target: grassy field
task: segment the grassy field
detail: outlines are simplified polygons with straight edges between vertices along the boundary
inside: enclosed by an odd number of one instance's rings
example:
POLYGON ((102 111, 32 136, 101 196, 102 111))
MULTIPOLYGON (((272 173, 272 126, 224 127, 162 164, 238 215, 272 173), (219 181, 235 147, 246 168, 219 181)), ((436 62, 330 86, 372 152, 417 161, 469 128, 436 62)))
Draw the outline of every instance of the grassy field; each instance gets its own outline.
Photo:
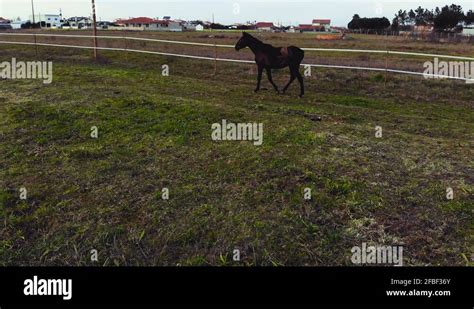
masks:
MULTIPOLYGON (((364 72, 318 69, 305 79, 308 91, 304 99, 298 99, 296 82, 285 96, 269 90, 254 94, 255 69, 252 65, 219 63, 216 77, 213 62, 117 52, 101 52, 101 62, 92 62, 90 51, 41 47, 36 58, 34 48, 3 45, 0 60, 54 60, 54 81, 46 86, 39 80, 0 80, 0 265, 351 265, 351 248, 365 242, 375 244, 404 245, 404 265, 471 265, 474 246, 474 144, 474 87, 460 82, 364 72), (258 148, 250 142, 215 142, 211 140, 211 125, 223 119, 234 122, 260 122, 264 124, 264 144, 258 148), (304 188, 312 188, 313 197, 309 202, 303 199, 304 188), (241 249, 241 262, 232 261, 233 249, 241 249), (91 126, 99 127, 99 139, 90 138, 91 126), (161 200, 162 188, 170 188, 170 200, 161 200), (162 64, 170 65, 170 76, 161 76, 162 64), (19 199, 21 186, 28 189, 28 200, 19 199), (98 250, 99 262, 91 262, 91 249, 98 250), (383 127, 383 138, 375 138, 375 126, 383 127), (446 200, 447 187, 454 189, 454 200, 446 200)), ((472 55, 474 47, 388 41, 384 44, 394 49, 472 55)), ((355 37, 348 42, 320 42, 326 47, 377 48, 382 44, 370 37, 355 37)), ((303 44, 301 36, 279 37, 275 33, 269 40, 312 47, 316 44, 303 44)), ((275 81, 281 86, 289 79, 286 71, 276 72, 275 81)), ((176 38, 200 42, 199 34, 177 34, 176 38)), ((230 43, 239 34, 225 34, 224 44, 230 43)), ((360 55, 344 55, 348 61, 361 61, 360 55)), ((408 58, 414 66, 427 60, 408 58)), ((242 56, 228 49, 229 59, 242 56)), ((265 78, 262 86, 271 89, 265 78)), ((168 39, 173 34, 159 34, 168 39)))

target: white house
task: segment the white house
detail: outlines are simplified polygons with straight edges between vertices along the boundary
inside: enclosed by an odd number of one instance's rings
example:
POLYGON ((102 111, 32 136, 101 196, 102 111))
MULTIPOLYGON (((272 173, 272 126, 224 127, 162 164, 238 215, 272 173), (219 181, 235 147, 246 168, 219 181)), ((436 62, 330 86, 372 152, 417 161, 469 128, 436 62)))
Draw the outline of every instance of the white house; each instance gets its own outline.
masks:
POLYGON ((275 27, 273 23, 274 22, 257 22, 255 25, 256 29, 259 31, 272 31, 275 27))
POLYGON ((182 32, 184 29, 183 25, 179 22, 170 20, 157 20, 157 21, 151 24, 149 29, 145 29, 147 30, 156 31, 163 31, 178 32, 182 32))
POLYGON ((198 31, 204 31, 204 26, 200 24, 198 24, 197 26, 196 24, 195 30, 198 31))
POLYGON ((123 29, 130 30, 155 31, 162 31, 181 32, 184 28, 181 22, 177 21, 169 20, 164 20, 154 19, 146 17, 140 17, 136 18, 133 18, 125 20, 117 20, 115 23, 122 26, 123 29))
POLYGON ((21 29, 22 25, 27 23, 27 21, 23 21, 19 18, 15 19, 17 20, 11 21, 10 25, 12 28, 13 29, 21 29))
POLYGON ((70 28, 75 29, 87 29, 92 27, 93 22, 91 18, 87 17, 71 17, 66 20, 66 21, 69 25, 70 28))
POLYGON ((34 19, 32 15, 30 15, 30 21, 33 22, 33 19, 36 23, 40 22, 42 28, 58 28, 60 27, 62 23, 62 19, 61 15, 55 14, 35 14, 34 19))
POLYGON ((192 23, 193 22, 183 21, 179 21, 183 29, 183 31, 196 31, 196 24, 192 23))

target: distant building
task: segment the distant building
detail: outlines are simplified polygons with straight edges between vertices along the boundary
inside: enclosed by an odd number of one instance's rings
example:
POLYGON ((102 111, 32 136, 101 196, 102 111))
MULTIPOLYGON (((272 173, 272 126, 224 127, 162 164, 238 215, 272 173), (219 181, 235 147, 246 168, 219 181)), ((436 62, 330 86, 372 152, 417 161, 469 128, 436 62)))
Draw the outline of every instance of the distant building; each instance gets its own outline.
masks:
POLYGON ((60 28, 62 24, 62 16, 59 14, 35 14, 34 19, 32 15, 30 15, 30 21, 33 22, 33 19, 36 23, 40 23, 42 29, 43 28, 60 28))
POLYGON ((185 28, 182 23, 183 22, 178 21, 168 20, 162 20, 154 19, 146 17, 140 17, 136 18, 132 18, 125 20, 117 20, 115 23, 122 26, 126 29, 132 30, 153 31, 163 31, 180 32, 186 29, 185 28))
POLYGON ((312 24, 299 24, 295 29, 296 31, 303 32, 310 32, 314 31, 314 28, 312 24))
POLYGON ((71 17, 66 20, 65 23, 67 25, 72 29, 88 29, 92 27, 93 21, 90 17, 81 17, 77 16, 75 17, 71 17))
POLYGON ((344 27, 331 27, 331 31, 334 32, 344 33, 348 31, 348 29, 344 27))
POLYGON ((137 17, 139 18, 121 19, 116 21, 116 24, 123 26, 127 28, 138 28, 135 30, 144 30, 145 27, 148 27, 156 20, 151 18, 145 17, 137 17))
POLYGON ((180 22, 183 31, 196 31, 196 27, 199 25, 191 22, 185 21, 181 21, 183 22, 180 22))
POLYGON ((326 30, 327 29, 323 26, 316 26, 312 24, 300 24, 299 26, 295 28, 295 31, 303 33, 304 32, 325 32, 326 30))
POLYGON ((274 22, 257 22, 255 26, 258 31, 272 31, 275 27, 273 23, 274 22))
POLYGON ((434 25, 417 25, 419 26, 414 26, 413 31, 413 32, 418 33, 429 33, 433 32, 434 28, 434 25))
POLYGON ((12 27, 9 20, 5 19, 1 17, 0 18, 0 30, 5 30, 12 29, 12 27))
POLYGON ((315 27, 324 27, 325 31, 330 31, 331 29, 331 20, 329 19, 313 19, 312 24, 315 27))
MULTIPOLYGON (((147 30, 162 31, 181 32, 184 30, 188 30, 182 24, 182 23, 176 21, 170 20, 157 20, 156 22, 152 23, 150 29, 145 29, 147 30)), ((193 30, 191 25, 189 25, 189 30, 193 30)))
POLYGON ((21 29, 23 25, 27 23, 27 21, 23 21, 19 18, 18 18, 15 20, 10 22, 10 25, 12 29, 21 29))
POLYGON ((474 36, 474 25, 468 25, 470 26, 465 26, 463 29, 462 35, 463 34, 465 36, 474 36))
POLYGON ((200 24, 198 24, 197 26, 196 24, 195 30, 198 31, 204 31, 204 26, 200 24))

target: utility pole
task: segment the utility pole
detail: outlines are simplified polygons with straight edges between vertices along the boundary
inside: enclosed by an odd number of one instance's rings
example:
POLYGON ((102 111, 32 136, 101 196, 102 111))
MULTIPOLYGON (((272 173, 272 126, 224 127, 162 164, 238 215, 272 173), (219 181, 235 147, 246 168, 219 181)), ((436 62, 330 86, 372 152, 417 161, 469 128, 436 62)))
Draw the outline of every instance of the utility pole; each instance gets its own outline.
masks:
MULTIPOLYGON (((34 5, 33 0, 31 0, 32 12, 33 25, 32 26, 34 29, 35 25, 35 18, 34 5)), ((35 53, 36 57, 38 54, 38 50, 36 34, 34 34, 35 53)))
POLYGON ((94 59, 97 60, 98 60, 98 56, 97 49, 98 45, 97 40, 97 34, 96 19, 96 15, 95 0, 92 0, 92 9, 93 25, 94 49, 94 59))
POLYGON ((34 7, 33 0, 31 0, 32 12, 33 26, 35 23, 35 16, 34 7))
MULTIPOLYGON (((214 78, 217 74, 217 44, 215 35, 213 35, 214 43, 214 54, 215 58, 214 65, 214 78)), ((215 26, 214 13, 212 15, 212 21, 213 25, 211 27, 211 31, 213 30, 212 27, 213 26, 215 26)))

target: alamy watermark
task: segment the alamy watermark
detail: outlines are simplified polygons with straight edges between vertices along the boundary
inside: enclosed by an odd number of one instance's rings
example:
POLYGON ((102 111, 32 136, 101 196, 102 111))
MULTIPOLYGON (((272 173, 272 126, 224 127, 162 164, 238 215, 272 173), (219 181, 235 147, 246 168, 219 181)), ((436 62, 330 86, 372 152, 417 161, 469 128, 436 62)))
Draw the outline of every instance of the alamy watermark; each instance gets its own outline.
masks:
POLYGON ((436 56, 433 61, 428 61, 424 63, 424 77, 428 79, 429 78, 445 78, 452 77, 461 79, 465 79, 467 84, 474 84, 474 61, 441 61, 436 56))
POLYGON ((5 79, 43 79, 43 84, 51 84, 53 79, 53 65, 51 61, 19 61, 15 58, 12 58, 11 61, 5 61, 0 63, 0 78, 5 79))
POLYGON ((253 145, 259 146, 263 144, 263 123, 236 123, 228 122, 224 118, 221 123, 215 123, 211 125, 212 132, 211 137, 213 141, 253 141, 253 145))
POLYGON ((355 246, 351 249, 352 255, 351 259, 352 263, 361 265, 366 264, 391 265, 399 266, 403 266, 403 246, 368 246, 367 243, 362 243, 361 246, 355 246))
POLYGON ((72 279, 39 279, 38 276, 34 276, 33 279, 28 279, 24 280, 24 296, 62 296, 64 300, 71 300, 72 296, 72 279))

